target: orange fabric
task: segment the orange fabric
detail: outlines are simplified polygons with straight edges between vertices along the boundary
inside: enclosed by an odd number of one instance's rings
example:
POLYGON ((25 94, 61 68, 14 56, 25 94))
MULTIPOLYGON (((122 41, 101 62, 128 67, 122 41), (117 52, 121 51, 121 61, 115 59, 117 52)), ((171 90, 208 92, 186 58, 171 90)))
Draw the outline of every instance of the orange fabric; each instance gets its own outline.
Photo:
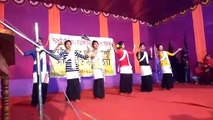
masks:
MULTIPOLYGON (((55 5, 50 9, 48 10, 48 14, 49 22, 48 27, 49 25, 49 33, 61 33, 60 24, 60 12, 56 6, 55 5)), ((47 46, 49 42, 49 40, 48 40, 45 46, 47 46)))
POLYGON ((204 26, 203 21, 202 6, 200 5, 198 5, 196 9, 192 12, 193 24, 194 29, 195 43, 196 53, 197 57, 197 61, 202 61, 207 52, 206 49, 206 42, 205 37, 204 26))
MULTIPOLYGON (((135 47, 135 52, 139 50, 138 47, 138 46, 140 43, 140 35, 139 22, 135 22, 137 23, 132 23, 133 35, 133 43, 135 47)), ((139 63, 137 59, 136 55, 134 55, 134 61, 135 69, 135 73, 140 73, 140 68, 139 63)))
MULTIPOLYGON (((4 18, 4 4, 2 3, 0 3, 0 18, 2 20, 1 18, 4 18)), ((5 27, 1 24, 0 23, 0 28, 4 28, 5 27)))
POLYGON ((100 30, 100 37, 108 37, 108 26, 107 19, 104 15, 103 17, 103 14, 100 14, 99 16, 100 30))

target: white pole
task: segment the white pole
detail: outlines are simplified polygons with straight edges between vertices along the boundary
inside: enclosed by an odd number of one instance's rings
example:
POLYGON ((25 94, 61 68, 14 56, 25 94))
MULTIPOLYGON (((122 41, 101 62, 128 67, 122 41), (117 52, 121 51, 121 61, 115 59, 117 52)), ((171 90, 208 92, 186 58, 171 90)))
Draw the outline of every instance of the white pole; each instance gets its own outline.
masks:
MULTIPOLYGON (((42 90, 41 86, 42 88, 42 81, 41 83, 42 79, 41 74, 41 69, 40 56, 41 50, 40 52, 39 47, 36 46, 36 55, 37 71, 37 79, 38 91, 37 89, 38 93, 38 99, 37 97, 38 101, 38 108, 40 120, 43 120, 43 116, 42 103, 42 93, 41 88, 42 90)), ((39 42, 39 33, 38 28, 38 24, 36 21, 35 26, 35 33, 37 45, 39 42)))
MULTIPOLYGON (((18 35, 26 40, 37 47, 36 49, 40 47, 40 45, 36 42, 33 40, 29 38, 25 35, 20 32, 19 32, 15 29, 9 25, 0 20, 0 24, 4 25, 6 27, 15 33, 18 34, 18 35)), ((36 56, 38 57, 36 63, 37 61, 37 67, 39 71, 39 72, 36 73, 39 73, 39 76, 37 76, 40 80, 38 82, 40 81, 41 83, 41 79, 38 77, 42 77, 40 75, 40 59, 39 55, 36 56)), ((43 118, 42 104, 43 103, 39 103, 39 107, 40 120, 44 119, 43 118), (41 107, 40 105, 41 104, 41 107)), ((57 60, 59 60, 56 56, 45 49, 41 49, 44 50, 42 51, 48 54, 50 56, 57 60)), ((36 40, 37 42, 39 38, 38 35, 39 37, 38 32, 38 23, 35 24, 35 25, 36 40)), ((40 88, 41 90, 41 86, 40 84, 40 88)), ((40 101, 42 101, 41 99, 40 101)))
MULTIPOLYGON (((38 47, 39 45, 34 41, 26 36, 19 32, 18 31, 7 24, 0 20, 0 23, 9 29, 23 38, 32 44, 38 47)), ((59 60, 57 57, 45 49, 43 51, 45 52, 50 56, 57 60, 59 60)))

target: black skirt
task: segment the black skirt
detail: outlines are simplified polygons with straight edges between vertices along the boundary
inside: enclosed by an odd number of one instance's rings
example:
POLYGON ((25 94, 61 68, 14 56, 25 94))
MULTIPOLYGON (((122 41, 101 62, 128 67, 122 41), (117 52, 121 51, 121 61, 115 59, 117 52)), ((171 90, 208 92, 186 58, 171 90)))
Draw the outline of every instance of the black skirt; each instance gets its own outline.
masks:
POLYGON ((152 91, 153 88, 152 83, 152 75, 148 75, 146 76, 141 76, 141 91, 146 92, 148 92, 152 91))
POLYGON ((80 83, 78 78, 74 79, 68 79, 67 82, 66 94, 69 100, 72 101, 79 100, 80 98, 80 83))
MULTIPOLYGON (((32 95, 32 99, 31 104, 32 106, 36 106, 37 105, 39 101, 38 94, 38 83, 33 83, 32 95)), ((41 89, 42 95, 42 103, 44 104, 46 101, 47 96, 48 92, 48 83, 42 83, 41 89)))
POLYGON ((104 98, 105 96, 104 83, 104 82, 103 78, 99 78, 101 79, 95 79, 93 85, 93 92, 94 98, 104 98))
POLYGON ((120 74, 120 93, 131 93, 132 91, 132 85, 133 83, 132 78, 132 74, 120 74))
POLYGON ((169 74, 163 74, 163 77, 161 85, 162 88, 165 89, 169 90, 169 89, 173 88, 173 79, 172 74, 168 73, 169 74))

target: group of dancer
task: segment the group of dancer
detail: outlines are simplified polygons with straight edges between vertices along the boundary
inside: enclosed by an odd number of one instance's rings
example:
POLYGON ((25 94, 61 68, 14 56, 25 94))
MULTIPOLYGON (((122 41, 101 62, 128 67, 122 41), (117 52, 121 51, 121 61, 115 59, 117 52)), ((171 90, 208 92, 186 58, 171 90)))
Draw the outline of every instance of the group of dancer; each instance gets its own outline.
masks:
MULTIPOLYGON (((105 97, 104 86, 104 70, 102 58, 102 54, 101 53, 98 49, 99 45, 97 41, 92 41, 92 49, 88 51, 89 52, 85 55, 82 54, 78 51, 74 51, 71 49, 72 45, 72 44, 71 40, 68 40, 64 42, 65 50, 59 53, 59 58, 63 58, 65 60, 66 68, 67 86, 66 91, 67 99, 69 99, 71 101, 77 101, 77 103, 80 99, 80 75, 79 71, 78 58, 81 58, 86 59, 91 58, 93 73, 94 82, 93 85, 93 92, 94 98, 99 98, 101 99, 105 97)), ((57 47, 55 48, 54 52, 56 52, 56 51, 60 45, 64 44, 63 43, 59 43, 57 47)))
MULTIPOLYGON (((65 60, 66 68, 66 77, 67 81, 66 94, 66 100, 79 102, 80 98, 80 75, 79 71, 78 58, 88 59, 89 58, 91 59, 93 72, 94 81, 93 86, 93 92, 94 98, 98 98, 102 99, 105 97, 104 84, 104 68, 102 59, 102 55, 101 51, 98 50, 99 44, 97 41, 92 41, 91 48, 86 55, 81 54, 79 51, 76 51, 72 50, 72 44, 71 40, 67 40, 63 43, 59 43, 55 49, 51 52, 55 53, 60 45, 64 45, 65 49, 65 50, 60 52, 57 56, 59 59, 61 58, 65 60)), ((36 50, 31 50, 24 52, 16 45, 15 44, 15 48, 20 52, 22 56, 27 56, 31 55, 34 61, 33 70, 33 83, 32 96, 31 105, 33 106, 37 106, 38 102, 38 78, 37 74, 36 55, 36 50)), ((40 56, 41 65, 42 89, 42 103, 44 104, 46 101, 48 89, 49 77, 48 70, 49 72, 49 67, 47 63, 46 57, 46 53, 41 51, 40 56)), ((42 38, 39 38, 39 40, 38 44, 42 46, 42 38)))
MULTIPOLYGON (((121 94, 126 93, 131 93, 132 91, 132 72, 133 74, 131 63, 130 65, 129 55, 127 54, 134 54, 134 51, 132 52, 125 50, 125 45, 123 41, 119 41, 117 45, 115 50, 118 56, 120 69, 120 92, 121 94)), ((144 43, 140 43, 139 45, 139 49, 140 49, 136 54, 136 56, 140 66, 141 78, 141 91, 144 92, 149 92, 153 90, 152 83, 152 71, 149 60, 153 58, 153 51, 151 47, 150 50, 150 54, 147 53, 145 44, 144 43)), ((173 53, 168 52, 163 50, 163 46, 164 45, 160 44, 158 46, 157 44, 158 56, 160 61, 161 69, 163 76, 161 85, 162 89, 164 89, 171 90, 169 89, 173 88, 173 75, 171 66, 170 61, 168 56, 173 56, 177 54, 178 52, 182 50, 182 48, 179 48, 173 53)))
MULTIPOLYGON (((76 50, 72 50, 72 40, 66 40, 63 44, 61 41, 53 51, 55 54, 60 45, 64 45, 65 49, 66 50, 62 51, 56 56, 65 60, 66 68, 66 77, 67 81, 66 94, 66 100, 79 102, 80 98, 80 75, 78 62, 78 58, 85 59, 90 59, 92 64, 93 76, 94 80, 93 85, 93 94, 94 98, 102 99, 105 98, 104 81, 104 67, 103 62, 102 53, 99 49, 99 45, 98 41, 92 41, 90 46, 86 54, 83 54, 76 50)), ((116 44, 113 41, 112 45, 116 54, 117 54, 119 63, 120 83, 119 90, 120 94, 132 94, 133 79, 133 75, 132 77, 133 72, 131 64, 129 58, 129 54, 136 55, 138 61, 140 66, 141 74, 141 92, 149 92, 153 90, 152 83, 152 71, 149 60, 153 57, 153 51, 150 47, 150 54, 147 53, 145 44, 140 42, 139 49, 140 49, 136 54, 134 50, 130 51, 125 50, 125 45, 123 41, 121 41, 116 44)), ((158 51, 158 55, 160 62, 161 68, 163 75, 162 81, 161 85, 162 89, 169 89, 173 88, 173 82, 171 65, 168 56, 173 56, 179 52, 181 48, 177 49, 177 51, 173 53, 168 52, 163 50, 163 47, 160 43, 157 47, 158 51)), ((36 52, 35 50, 24 52, 16 45, 17 50, 24 56, 32 55, 34 60, 34 64, 33 71, 34 71, 33 78, 34 82, 33 86, 32 99, 31 104, 35 107, 38 103, 38 78, 36 74, 36 52)), ((49 67, 46 61, 46 55, 41 56, 41 70, 43 74, 41 74, 42 78, 42 95, 43 105, 46 101, 48 87, 49 77, 47 73, 49 67)), ((40 38, 39 44, 42 46, 42 39, 40 38)), ((45 54, 45 52, 41 52, 40 55, 45 54)))

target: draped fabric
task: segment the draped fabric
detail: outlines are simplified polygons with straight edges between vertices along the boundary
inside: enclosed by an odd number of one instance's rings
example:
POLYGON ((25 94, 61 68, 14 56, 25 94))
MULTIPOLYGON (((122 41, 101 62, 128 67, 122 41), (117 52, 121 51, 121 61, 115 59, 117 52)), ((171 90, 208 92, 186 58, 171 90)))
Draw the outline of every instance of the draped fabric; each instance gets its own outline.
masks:
POLYGON ((49 16, 49 33, 60 33, 60 11, 57 9, 55 5, 50 9, 48 10, 49 14, 48 18, 49 16))
MULTIPOLYGON (((132 23, 133 35, 133 41, 134 45, 139 45, 141 40, 140 39, 140 29, 139 22, 134 22, 136 23, 132 23)), ((140 73, 140 67, 137 59, 135 55, 134 57, 134 61, 135 69, 135 73, 140 73)), ((136 48, 138 48, 138 46, 133 46, 136 48)))
POLYGON ((99 22, 100 26, 100 37, 108 37, 108 27, 107 18, 102 15, 104 14, 100 14, 99 16, 99 20, 100 24, 99 22))
MULTIPOLYGON (((53 7, 48 10, 48 18, 49 18, 48 23, 49 25, 48 24, 49 28, 49 33, 61 33, 60 24, 60 11, 56 8, 55 4, 53 7)), ((45 45, 45 47, 47 47, 49 43, 49 41, 48 39, 45 45)))
POLYGON ((197 5, 199 6, 192 12, 193 22, 194 31, 196 51, 197 59, 198 61, 202 61, 207 52, 206 49, 206 45, 205 34, 204 29, 203 18, 202 7, 201 5, 197 5))
MULTIPOLYGON (((4 4, 0 2, 0 21, 2 17, 4 20, 4 4)), ((0 25, 0 29, 3 28, 5 27, 1 24, 0 25)))

